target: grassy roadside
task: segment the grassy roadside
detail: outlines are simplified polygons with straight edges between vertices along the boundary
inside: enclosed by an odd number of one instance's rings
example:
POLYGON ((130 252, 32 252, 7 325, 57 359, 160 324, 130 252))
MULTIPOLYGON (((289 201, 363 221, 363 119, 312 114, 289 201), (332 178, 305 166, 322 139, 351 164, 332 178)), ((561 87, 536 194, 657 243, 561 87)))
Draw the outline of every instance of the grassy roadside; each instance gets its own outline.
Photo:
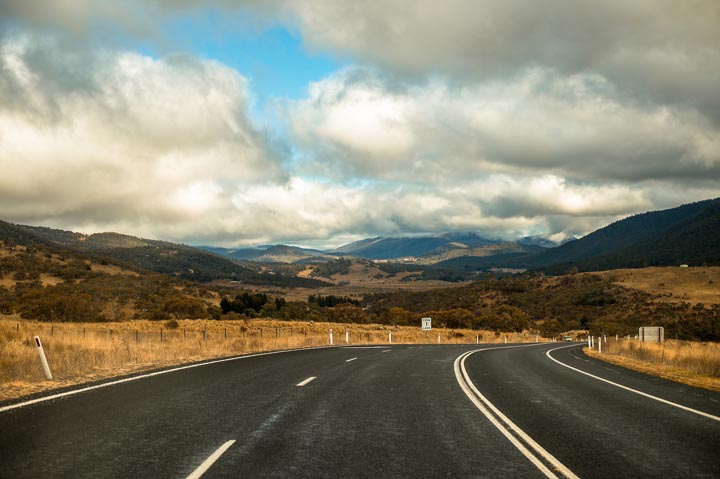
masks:
POLYGON ((141 320, 111 323, 53 323, 29 321, 7 316, 0 319, 0 402, 53 389, 164 367, 217 358, 256 352, 324 346, 329 344, 329 329, 333 330, 334 345, 346 345, 346 329, 349 344, 388 344, 392 333, 392 343, 416 343, 437 344, 439 334, 441 343, 504 342, 527 342, 536 340, 534 335, 518 333, 497 333, 488 331, 437 329, 425 332, 416 327, 391 327, 375 324, 371 325, 268 320, 228 321, 200 320, 181 320, 170 322, 141 320), (53 376, 52 380, 45 380, 33 336, 40 336, 53 376))
POLYGON ((619 341, 609 340, 603 346, 601 354, 595 349, 584 348, 585 354, 594 358, 647 374, 692 386, 720 392, 720 343, 705 343, 669 340, 662 344, 642 343, 634 340, 628 341, 619 341))

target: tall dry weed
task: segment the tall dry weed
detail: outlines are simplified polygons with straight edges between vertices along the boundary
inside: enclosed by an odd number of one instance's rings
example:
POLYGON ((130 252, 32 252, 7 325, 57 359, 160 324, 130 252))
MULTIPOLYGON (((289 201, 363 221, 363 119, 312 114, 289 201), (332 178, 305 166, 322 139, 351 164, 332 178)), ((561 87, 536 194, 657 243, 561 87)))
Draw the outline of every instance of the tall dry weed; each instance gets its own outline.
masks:
POLYGON ((45 323, 13 319, 0 319, 0 400, 21 395, 25 385, 40 384, 44 387, 55 387, 159 367, 202 360, 256 352, 324 346, 329 344, 329 329, 333 330, 334 345, 345 345, 347 329, 349 344, 388 344, 392 332, 392 343, 437 343, 438 334, 442 343, 504 342, 529 342, 535 339, 534 335, 513 333, 501 334, 485 331, 435 329, 431 331, 422 331, 416 327, 390 327, 378 325, 298 322, 272 320, 228 321, 200 320, 180 320, 169 329, 165 323, 145 320, 110 323, 45 323), (53 375, 53 381, 45 381, 33 338, 40 335, 53 375))
POLYGON ((654 364, 661 364, 687 370, 693 373, 707 376, 720 377, 720 344, 669 340, 662 343, 652 343, 633 340, 623 340, 617 341, 609 340, 603 347, 603 353, 612 354, 631 358, 654 364))

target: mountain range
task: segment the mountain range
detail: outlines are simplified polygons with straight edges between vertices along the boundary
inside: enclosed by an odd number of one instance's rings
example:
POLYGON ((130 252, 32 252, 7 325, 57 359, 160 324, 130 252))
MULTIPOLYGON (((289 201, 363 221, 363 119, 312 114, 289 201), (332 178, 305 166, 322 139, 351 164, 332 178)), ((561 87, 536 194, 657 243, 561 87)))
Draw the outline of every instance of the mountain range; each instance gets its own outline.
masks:
POLYGON ((543 237, 527 237, 511 242, 487 239, 474 232, 402 237, 377 237, 360 240, 329 251, 321 251, 280 245, 234 250, 207 249, 233 258, 261 262, 321 262, 340 257, 355 257, 384 262, 419 265, 458 271, 483 271, 495 268, 540 270, 550 273, 561 273, 576 269, 584 271, 655 265, 694 264, 720 264, 720 228, 720 198, 683 205, 675 208, 639 214, 620 220, 580 238, 569 237, 559 245, 543 237))
POLYGON ((634 267, 684 264, 699 265, 720 265, 720 198, 680 206, 675 208, 634 215, 611 224, 579 239, 572 239, 558 246, 543 237, 526 237, 512 242, 487 239, 474 232, 402 237, 378 237, 360 240, 329 251, 282 245, 266 245, 249 248, 194 247, 167 242, 143 239, 116 233, 85 234, 42 227, 18 225, 0 221, 0 240, 7 244, 42 245, 66 249, 95 259, 110 258, 129 266, 202 282, 227 279, 250 284, 315 287, 324 284, 316 280, 298 277, 280 270, 268 274, 260 264, 278 263, 303 264, 323 263, 342 257, 354 257, 395 264, 409 270, 416 268, 459 271, 469 273, 500 268, 519 270, 538 270, 553 274, 561 274, 572 270, 587 271, 634 267))

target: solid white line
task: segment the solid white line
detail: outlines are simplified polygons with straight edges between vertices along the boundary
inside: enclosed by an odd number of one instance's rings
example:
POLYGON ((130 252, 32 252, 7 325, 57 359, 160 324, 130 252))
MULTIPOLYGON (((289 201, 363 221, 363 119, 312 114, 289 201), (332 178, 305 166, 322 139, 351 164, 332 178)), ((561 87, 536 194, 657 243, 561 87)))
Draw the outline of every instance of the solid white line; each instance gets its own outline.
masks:
POLYGON ((464 364, 467 357, 476 352, 498 349, 506 349, 507 347, 499 348, 489 348, 471 351, 462 354, 456 358, 454 365, 456 379, 467 396, 475 405, 506 438, 534 465, 549 479, 559 479, 556 475, 540 461, 538 457, 534 454, 514 436, 510 433, 511 429, 537 454, 542 457, 564 476, 569 479, 580 479, 556 458, 542 447, 491 403, 475 386, 470 379, 464 364))
POLYGON ((298 387, 302 387, 306 385, 316 379, 315 375, 310 377, 304 380, 296 385, 298 387))
POLYGON ((194 471, 186 479, 199 479, 219 458, 224 452, 236 442, 235 440, 229 440, 221 446, 210 456, 194 471))
POLYGON ((348 359, 344 362, 350 362, 355 360, 359 358, 355 357, 353 358, 348 359))
POLYGON ((258 353, 215 360, 172 368, 122 379, 64 392, 38 398, 2 407, 0 407, 0 413, 10 410, 34 404, 52 400, 110 386, 178 371, 198 367, 225 362, 239 360, 254 357, 284 353, 299 351, 330 348, 326 346, 318 347, 290 350, 284 350, 258 353))
POLYGON ((676 403, 670 401, 614 382, 589 373, 568 365, 552 357, 550 353, 557 350, 567 348, 573 346, 564 346, 547 351, 546 356, 553 361, 560 365, 595 379, 634 393, 660 402, 716 421, 720 421, 720 417, 701 411, 676 403))

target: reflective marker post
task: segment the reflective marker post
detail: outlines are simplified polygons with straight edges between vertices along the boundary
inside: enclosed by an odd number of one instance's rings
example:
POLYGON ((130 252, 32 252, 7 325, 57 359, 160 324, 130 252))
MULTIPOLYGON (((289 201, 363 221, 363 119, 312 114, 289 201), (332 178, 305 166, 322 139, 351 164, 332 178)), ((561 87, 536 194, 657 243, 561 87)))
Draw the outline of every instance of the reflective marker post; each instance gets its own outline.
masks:
POLYGON ((329 341, 330 345, 333 345, 333 334, 332 329, 329 329, 329 341))
POLYGON ((34 338, 39 354, 46 378, 50 380, 52 376, 41 342, 39 336, 34 336, 34 338))

